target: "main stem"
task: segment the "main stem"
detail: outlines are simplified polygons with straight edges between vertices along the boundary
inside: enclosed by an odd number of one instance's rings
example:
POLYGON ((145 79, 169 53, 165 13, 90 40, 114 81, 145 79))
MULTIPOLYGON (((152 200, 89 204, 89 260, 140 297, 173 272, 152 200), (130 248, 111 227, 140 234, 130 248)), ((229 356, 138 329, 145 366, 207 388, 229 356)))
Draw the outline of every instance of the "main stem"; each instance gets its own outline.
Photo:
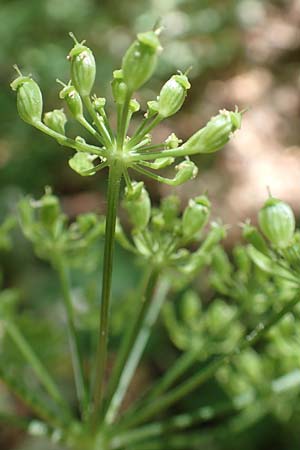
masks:
POLYGON ((102 293, 100 313, 100 324, 97 350, 96 357, 96 368, 94 384, 94 405, 92 421, 95 425, 100 414, 102 406, 104 382, 107 353, 109 308, 111 292, 114 248, 116 220, 118 201, 119 197, 122 168, 119 161, 116 160, 110 165, 109 174, 107 200, 107 213, 106 220, 105 241, 102 284, 102 293))

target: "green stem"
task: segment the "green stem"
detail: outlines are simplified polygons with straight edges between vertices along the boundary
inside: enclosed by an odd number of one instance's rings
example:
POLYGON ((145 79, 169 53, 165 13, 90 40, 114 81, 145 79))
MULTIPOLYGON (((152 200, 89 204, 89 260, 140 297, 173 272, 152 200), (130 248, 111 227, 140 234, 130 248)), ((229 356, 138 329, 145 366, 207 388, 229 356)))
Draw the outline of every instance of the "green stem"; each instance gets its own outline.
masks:
POLYGON ((115 137, 113 131, 111 127, 106 113, 104 108, 101 108, 100 113, 103 118, 104 122, 104 124, 110 136, 112 143, 115 139, 115 137))
MULTIPOLYGON (((146 404, 150 402, 150 400, 161 395, 180 378, 180 376, 190 368, 193 364, 197 358, 198 352, 192 351, 185 352, 179 357, 171 368, 167 370, 164 376, 139 399, 132 408, 127 411, 126 416, 128 413, 129 419, 136 417, 136 415, 139 415, 139 408, 146 404)), ((125 421, 126 424, 126 418, 125 421)))
POLYGON ((86 411, 88 399, 86 383, 85 382, 82 361, 80 353, 80 347, 75 325, 75 321, 71 295, 71 288, 69 275, 63 256, 58 253, 55 257, 55 268, 57 271, 59 277, 64 303, 66 316, 68 333, 73 368, 74 378, 77 396, 82 414, 86 411))
POLYGON ((138 144, 140 140, 161 122, 163 119, 161 116, 157 115, 152 121, 150 124, 143 128, 140 132, 133 136, 130 142, 130 148, 132 148, 138 144))
POLYGON ((148 170, 143 168, 136 164, 131 168, 133 169, 145 176, 155 180, 156 181, 172 186, 176 186, 178 183, 175 178, 173 179, 166 178, 151 172, 151 171, 148 170))
POLYGON ((54 131, 41 122, 37 122, 34 126, 41 131, 46 134, 53 138, 61 145, 75 149, 76 151, 80 151, 98 155, 103 157, 107 157, 107 152, 99 147, 81 142, 76 141, 54 131))
MULTIPOLYGON (((159 428, 155 425, 151 430, 154 438, 154 431, 160 436, 156 439, 151 440, 148 431, 146 433, 146 427, 140 429, 141 435, 144 434, 145 441, 130 445, 130 450, 164 450, 179 449, 186 450, 188 442, 188 448, 196 450, 203 448, 213 448, 212 439, 217 437, 219 441, 230 436, 236 436, 251 427, 267 414, 268 410, 265 404, 259 403, 248 404, 248 408, 242 411, 236 416, 216 426, 201 429, 201 433, 198 431, 185 431, 181 433, 174 433, 171 428, 164 429, 164 434, 161 434, 163 423, 159 428)), ((114 450, 121 447, 118 445, 113 445, 112 448, 114 450)), ((185 428, 181 422, 179 429, 185 428)), ((184 417, 177 416, 178 419, 184 420, 184 417)), ((122 446, 122 448, 128 448, 126 444, 126 447, 122 446)), ((153 425, 152 423, 149 427, 153 425)))
POLYGON ((122 167, 117 160, 112 162, 109 171, 107 203, 107 212, 105 236, 105 241, 102 282, 102 293, 100 313, 100 324, 96 357, 96 364, 94 394, 94 407, 92 421, 95 426, 101 412, 103 395, 105 369, 106 365, 108 336, 109 318, 109 308, 111 293, 113 262, 116 220, 122 172, 122 167))
POLYGON ((128 91, 123 105, 122 106, 122 112, 119 113, 118 120, 118 124, 117 145, 117 150, 122 151, 127 130, 128 124, 128 120, 129 106, 132 93, 128 91))
POLYGON ((103 145, 104 144, 102 136, 94 129, 86 119, 82 116, 82 117, 77 119, 80 124, 94 137, 103 145))
POLYGON ((151 266, 146 272, 139 290, 138 297, 140 304, 139 310, 136 315, 124 339, 116 361, 114 369, 108 389, 108 409, 106 419, 106 423, 112 423, 123 400, 127 388, 131 378, 131 373, 123 373, 132 352, 140 331, 143 325, 153 298, 153 293, 158 276, 156 271, 151 266))
POLYGON ((214 375, 221 366, 228 363, 243 350, 253 345, 266 334, 266 332, 282 318, 286 313, 290 312, 299 301, 299 297, 297 296, 289 302, 278 312, 274 312, 269 319, 264 322, 260 322, 255 329, 244 338, 236 349, 230 353, 214 357, 210 362, 197 373, 165 395, 148 405, 140 412, 139 416, 125 422, 127 427, 130 426, 135 426, 141 423, 164 410, 192 392, 214 375))
POLYGON ((112 140, 108 130, 106 128, 103 117, 97 114, 97 113, 94 108, 90 98, 89 96, 84 96, 83 99, 85 105, 97 128, 100 134, 107 149, 111 149, 112 145, 112 140))
POLYGON ((9 374, 7 368, 0 367, 0 380, 18 397, 39 417, 49 424, 55 428, 63 428, 67 426, 70 421, 70 417, 61 417, 48 406, 46 401, 44 401, 31 390, 30 390, 25 386, 20 383, 19 379, 16 379, 9 374))
POLYGON ((157 397, 161 395, 168 390, 168 388, 174 384, 181 376, 184 373, 193 365, 199 356, 199 352, 191 350, 182 354, 177 360, 170 370, 168 370, 164 376, 158 382, 149 393, 149 397, 157 397))
MULTIPOLYGON (((193 349, 183 353, 175 362, 166 372, 164 376, 159 380, 147 394, 146 398, 143 398, 144 405, 148 400, 159 397, 169 389, 186 371, 190 369, 193 365, 199 358, 199 350, 193 349)), ((227 330, 223 329, 215 336, 221 338, 226 331, 227 330)), ((236 313, 229 324, 234 322, 238 318, 236 313)), ((167 249, 164 251, 167 253, 167 249)))
MULTIPOLYGON (((135 371, 141 358, 150 336, 152 328, 157 319, 163 303, 170 288, 170 284, 167 278, 163 277, 159 281, 153 298, 146 314, 142 325, 136 338, 135 343, 129 355, 120 380, 118 388, 114 396, 117 407, 120 404, 126 392, 135 371)), ((111 422, 115 415, 115 407, 113 401, 110 410, 106 418, 107 421, 111 422)))
POLYGON ((16 345, 22 354, 25 360, 27 361, 41 383, 50 396, 63 410, 69 414, 69 409, 63 398, 60 393, 56 384, 49 373, 40 360, 36 354, 33 349, 24 336, 18 328, 14 323, 10 321, 5 321, 5 328, 9 335, 16 345))
POLYGON ((150 145, 143 147, 137 147, 137 146, 132 149, 133 150, 138 151, 141 156, 148 153, 153 150, 157 150, 164 151, 165 149, 165 143, 159 143, 161 144, 156 144, 150 145))
POLYGON ((132 135, 132 139, 135 139, 149 123, 151 120, 152 122, 153 117, 144 117, 135 131, 133 137, 132 135))

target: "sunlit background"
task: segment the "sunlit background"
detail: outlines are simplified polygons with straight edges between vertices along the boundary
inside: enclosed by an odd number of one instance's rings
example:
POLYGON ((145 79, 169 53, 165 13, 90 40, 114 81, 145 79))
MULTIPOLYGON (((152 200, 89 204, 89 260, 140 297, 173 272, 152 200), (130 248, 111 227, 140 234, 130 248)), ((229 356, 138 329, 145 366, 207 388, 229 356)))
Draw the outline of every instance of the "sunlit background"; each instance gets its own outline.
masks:
MULTIPOLYGON (((225 149, 213 155, 195 158, 200 170, 197 179, 175 190, 182 197, 182 207, 186 204, 188 198, 207 191, 213 205, 213 214, 231 225, 228 241, 228 247, 239 239, 240 231, 238 223, 249 217, 254 220, 258 209, 266 197, 268 187, 273 195, 291 203, 296 212, 300 212, 300 8, 300 0, 98 0, 0 0, 0 217, 14 211, 17 203, 23 194, 37 196, 42 194, 46 185, 52 186, 54 192, 61 197, 65 211, 71 218, 82 212, 90 211, 105 212, 105 190, 107 173, 103 172, 94 177, 82 177, 72 172, 67 163, 72 153, 21 121, 17 114, 15 96, 8 86, 15 76, 12 66, 16 63, 25 74, 31 73, 42 88, 45 112, 62 106, 56 77, 66 82, 69 78, 69 66, 66 56, 73 43, 67 33, 72 30, 79 40, 86 39, 97 59, 97 79, 95 89, 97 95, 107 97, 109 115, 114 124, 116 119, 110 88, 112 71, 119 68, 123 54, 137 32, 149 29, 160 19, 164 28, 162 39, 164 49, 154 76, 136 96, 144 109, 147 101, 156 97, 161 86, 167 78, 178 70, 184 71, 191 67, 189 75, 192 85, 182 111, 155 130, 154 140, 165 139, 173 130, 182 140, 188 137, 221 109, 247 108, 242 127, 225 149)), ((5 257, 5 284, 19 289, 23 303, 46 305, 48 309, 52 296, 57 296, 57 287, 48 267, 35 259, 29 247, 17 233, 13 253, 5 257)), ((122 292, 125 287, 134 286, 137 274, 129 267, 125 255, 120 251, 114 293, 122 292)), ((24 442, 22 435, 4 431, 1 449, 8 450, 12 448, 33 450, 43 448, 31 440, 24 442)), ((173 190, 169 187, 146 181, 155 202, 173 190)), ((262 430, 257 442, 263 450, 269 449, 270 429, 266 425, 266 436, 262 430)), ((70 119, 68 126, 68 134, 75 136, 83 131, 70 119)), ((4 395, 0 399, 0 405, 8 401, 4 395)), ((142 373, 140 378, 150 376, 142 373)))

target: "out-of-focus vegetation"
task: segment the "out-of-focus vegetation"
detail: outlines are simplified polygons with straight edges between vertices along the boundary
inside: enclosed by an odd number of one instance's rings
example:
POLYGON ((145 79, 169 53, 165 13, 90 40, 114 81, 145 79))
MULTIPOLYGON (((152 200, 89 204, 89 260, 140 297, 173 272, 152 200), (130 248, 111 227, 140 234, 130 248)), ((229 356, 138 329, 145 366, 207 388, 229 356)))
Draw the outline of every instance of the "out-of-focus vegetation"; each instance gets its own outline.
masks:
MULTIPOLYGON (((193 85, 182 113, 170 122, 179 137, 186 138, 220 108, 239 106, 249 108, 242 131, 225 153, 207 157, 201 167, 199 179, 191 186, 177 190, 184 204, 189 197, 208 189, 217 216, 232 224, 252 214, 259 207, 258 202, 265 197, 265 186, 269 184, 273 193, 288 200, 299 210, 299 195, 298 182, 300 141, 299 137, 300 9, 298 1, 261 0, 132 0, 128 1, 64 0, 2 0, 0 7, 0 81, 0 218, 15 210, 15 206, 22 194, 41 194, 45 185, 51 185, 55 193, 62 195, 65 212, 71 217, 86 211, 103 212, 106 177, 80 178, 69 169, 67 161, 69 155, 50 139, 23 123, 17 115, 14 96, 8 86, 14 76, 12 66, 16 62, 25 73, 32 73, 42 88, 46 111, 58 107, 60 86, 54 82, 58 75, 68 82, 69 70, 66 56, 71 46, 68 32, 73 31, 79 39, 86 39, 97 58, 97 93, 112 99, 109 87, 112 70, 119 68, 120 59, 136 32, 150 28, 160 17, 164 26, 162 59, 153 79, 142 91, 139 100, 145 108, 146 98, 155 97, 165 79, 179 68, 183 71, 192 66, 190 77, 193 85)), ((23 314, 20 320, 29 340, 39 344, 37 351, 44 361, 60 373, 67 396, 70 370, 64 360, 65 338, 49 326, 59 313, 58 300, 60 296, 55 277, 46 264, 37 261, 28 245, 17 231, 13 231, 14 243, 11 253, 2 254, 4 295, 16 296, 23 314), (49 337, 60 345, 49 348, 49 337), (34 328, 28 310, 36 319, 34 328)), ((196 332, 190 337, 194 324, 188 323, 188 334, 170 309, 165 311, 165 321, 171 338, 176 335, 172 345, 162 325, 148 348, 148 364, 138 372, 136 386, 143 385, 178 355, 176 347, 185 349, 201 336, 218 329, 220 314, 229 325, 236 308, 226 304, 226 273, 211 281, 220 298, 197 323, 196 332)), ((258 360, 255 351, 244 355, 253 362, 254 373, 244 373, 237 381, 236 372, 244 365, 242 358, 238 362, 239 368, 233 367, 220 373, 217 382, 207 385, 207 397, 223 400, 227 395, 239 395, 242 388, 264 384, 262 378, 269 381, 283 370, 297 369, 300 347, 296 329, 292 342, 283 339, 287 330, 294 326, 288 316, 268 346, 265 360, 258 360)), ((256 414, 241 421, 239 439, 229 433, 216 441, 210 438, 199 448, 290 449, 298 448, 299 413, 293 402, 280 403, 280 412, 274 399, 274 413, 264 413, 263 405, 255 404, 255 408, 262 409, 262 420, 244 428, 256 414)), ((124 316, 130 313, 130 306, 125 306, 124 300, 129 298, 137 279, 139 268, 128 262, 129 255, 119 248, 114 279, 114 299, 122 303, 113 317, 114 337, 113 342, 117 343, 124 316)), ((250 300, 257 314, 266 311, 273 293, 267 277, 257 272, 248 292, 237 292, 237 300, 247 316, 250 300)), ((83 294, 80 284, 88 285, 87 295, 95 302, 98 287, 90 275, 75 267, 73 271, 74 291, 79 311, 83 294)), ((5 449, 16 447, 21 450, 47 447, 39 441, 23 442, 23 436, 4 429, 1 446, 5 449)), ((0 406, 7 409, 14 408, 26 417, 27 412, 22 404, 13 403, 6 391, 1 392, 0 406)), ((13 362, 16 371, 15 351, 9 343, 4 343, 8 367, 13 362)), ((230 330, 223 345, 233 345, 241 330, 238 326, 230 330)), ((159 188, 148 182, 148 187, 156 199, 170 192, 169 188, 159 188)), ((167 137, 171 129, 167 122, 158 131, 157 138, 167 137)), ((213 295, 204 279, 204 295, 208 298, 213 295)), ((87 349, 90 345, 82 327, 82 334, 87 349)), ((30 371, 23 367, 30 383, 30 371)), ((240 277, 238 270, 234 275, 238 283, 240 277)), ((193 404, 194 398, 188 398, 186 404, 193 404)), ((217 332, 215 346, 220 343, 217 332)), ((206 348, 206 355, 215 350, 206 348)), ((228 262, 228 271, 234 271, 228 262)))

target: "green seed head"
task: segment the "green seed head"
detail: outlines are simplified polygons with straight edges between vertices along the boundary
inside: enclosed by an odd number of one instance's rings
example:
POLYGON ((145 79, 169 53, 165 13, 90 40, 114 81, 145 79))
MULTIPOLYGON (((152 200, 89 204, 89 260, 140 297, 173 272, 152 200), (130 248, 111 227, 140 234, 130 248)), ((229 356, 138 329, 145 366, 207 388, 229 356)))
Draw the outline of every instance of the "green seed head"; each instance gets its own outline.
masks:
POLYGON ((191 238, 201 231, 208 221, 211 209, 211 204, 207 197, 203 195, 190 200, 188 205, 183 214, 182 223, 182 231, 184 237, 191 238))
POLYGON ((123 205, 127 212, 129 216, 130 220, 136 231, 140 231, 146 228, 149 222, 151 213, 151 203, 149 195, 147 191, 144 186, 144 182, 133 182, 130 189, 126 188, 125 191, 125 199, 124 197, 123 205))
POLYGON ((44 121, 45 125, 60 134, 65 135, 65 125, 67 121, 67 119, 64 113, 63 109, 57 110, 59 109, 55 109, 55 110, 45 113, 44 117, 44 121))
POLYGON ((127 95, 128 89, 128 88, 124 81, 123 72, 122 70, 115 70, 113 73, 113 80, 111 84, 112 88, 113 97, 116 103, 116 104, 120 105, 124 104, 127 95))
POLYGON ((153 31, 137 34, 137 38, 129 48, 123 58, 122 67, 125 82, 130 92, 136 91, 138 89, 150 78, 154 71, 156 66, 158 53, 161 48, 157 32, 153 31))
POLYGON ((178 74, 172 76, 165 84, 162 88, 159 96, 158 105, 158 112, 161 117, 166 118, 171 116, 177 113, 182 106, 184 102, 186 97, 187 91, 190 87, 190 84, 186 75, 182 74, 178 74))
POLYGON ((80 95, 85 96, 90 94, 94 84, 96 73, 96 66, 95 59, 91 50, 87 46, 83 45, 84 41, 81 43, 78 42, 75 37, 71 32, 70 34, 75 42, 74 46, 69 53, 68 58, 71 63, 71 77, 72 83, 80 95))
POLYGON ((219 114, 211 119, 206 126, 198 131, 192 136, 188 140, 182 147, 187 150, 188 154, 205 153, 212 153, 223 147, 229 140, 233 132, 240 128, 242 113, 237 111, 233 112, 233 111, 222 110, 219 114))
POLYGON ((65 100, 72 115, 75 119, 81 119, 83 116, 83 107, 81 98, 75 87, 70 84, 67 84, 69 85, 63 87, 59 94, 60 98, 65 100))
POLYGON ((263 233, 275 247, 284 248, 290 244, 293 238, 295 230, 295 219, 294 214, 290 206, 286 203, 278 199, 270 197, 265 203, 259 213, 259 224, 263 233))
POLYGON ((22 120, 32 125, 41 122, 42 115, 43 103, 42 95, 40 89, 38 85, 31 77, 27 76, 23 76, 18 70, 19 75, 11 84, 11 88, 15 91, 17 91, 17 106, 18 112, 22 120))

